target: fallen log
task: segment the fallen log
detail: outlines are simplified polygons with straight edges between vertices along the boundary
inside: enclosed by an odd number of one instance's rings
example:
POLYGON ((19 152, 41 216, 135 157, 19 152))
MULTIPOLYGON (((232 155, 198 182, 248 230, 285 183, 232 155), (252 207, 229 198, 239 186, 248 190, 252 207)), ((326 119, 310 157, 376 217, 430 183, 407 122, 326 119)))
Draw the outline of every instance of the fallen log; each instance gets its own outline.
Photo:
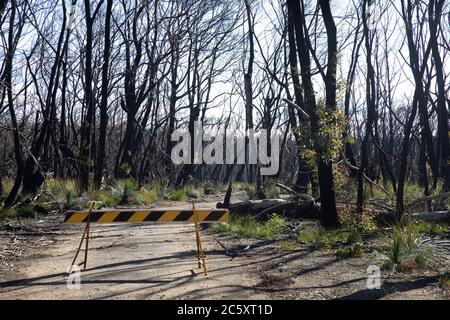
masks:
POLYGON ((314 203, 315 201, 315 199, 305 193, 299 193, 288 187, 280 183, 276 183, 276 186, 288 192, 292 195, 296 197, 305 201, 310 201, 314 203))
MULTIPOLYGON (((289 218, 297 218, 320 219, 320 204, 309 201, 304 201, 294 202, 283 199, 265 199, 263 200, 250 200, 229 204, 227 208, 233 213, 238 213, 249 214, 261 219, 265 219, 274 213, 282 215, 289 218)), ((218 209, 223 207, 223 203, 218 203, 217 205, 218 209)))
MULTIPOLYGON (((411 216, 412 220, 417 221, 422 221, 440 223, 450 223, 450 211, 435 211, 431 212, 420 212, 412 213, 411 216)), ((384 224, 395 224, 398 220, 396 214, 391 212, 379 212, 373 216, 376 222, 384 224)))
POLYGON ((450 223, 450 211, 436 211, 432 212, 425 212, 413 213, 412 216, 413 220, 431 221, 434 222, 445 222, 450 223))
POLYGON ((442 200, 450 197, 450 192, 445 192, 447 193, 442 193, 437 195, 427 196, 422 197, 415 200, 411 202, 404 207, 408 208, 411 208, 418 204, 422 202, 433 200, 435 201, 440 200, 442 200))

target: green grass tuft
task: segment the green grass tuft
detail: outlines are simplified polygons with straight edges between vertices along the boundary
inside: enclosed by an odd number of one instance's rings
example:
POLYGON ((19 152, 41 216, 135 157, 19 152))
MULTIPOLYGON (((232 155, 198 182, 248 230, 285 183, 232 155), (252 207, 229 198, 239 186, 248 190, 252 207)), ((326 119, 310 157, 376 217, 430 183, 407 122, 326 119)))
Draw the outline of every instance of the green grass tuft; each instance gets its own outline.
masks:
POLYGON ((315 250, 319 250, 328 247, 336 242, 341 241, 345 239, 340 231, 334 230, 328 230, 321 226, 310 226, 299 232, 298 239, 300 242, 309 246, 315 250))
POLYGON ((3 190, 3 194, 0 194, 0 198, 2 196, 4 196, 6 197, 10 192, 14 184, 14 181, 10 179, 4 179, 2 180, 3 190))
POLYGON ((282 233, 286 227, 286 222, 285 218, 278 215, 272 215, 269 220, 265 222, 261 222, 252 217, 245 215, 233 215, 229 223, 225 224, 215 224, 213 227, 213 231, 220 232, 225 232, 239 235, 244 237, 251 238, 270 238, 282 233))
POLYGON ((430 228, 421 223, 408 222, 406 225, 398 225, 393 227, 391 236, 385 240, 384 249, 384 253, 381 253, 380 258, 381 262, 385 268, 390 268, 394 270, 407 271, 418 268, 431 268, 439 264, 445 263, 445 258, 441 246, 448 246, 448 242, 442 241, 436 241, 436 239, 424 236, 421 232, 430 228))
POLYGON ((268 199, 275 199, 279 198, 280 194, 280 188, 273 184, 270 184, 266 186, 264 191, 268 199))
POLYGON ((183 201, 187 199, 187 193, 185 189, 184 188, 182 189, 178 189, 171 191, 169 195, 169 199, 173 201, 183 201))
POLYGON ((117 205, 135 204, 139 204, 143 201, 139 196, 139 187, 136 181, 132 179, 122 179, 124 180, 119 180, 115 182, 111 189, 111 194, 117 201, 117 205))
POLYGON ((279 242, 279 245, 282 250, 294 250, 298 248, 298 243, 294 241, 284 240, 279 242))
POLYGON ((346 246, 338 249, 336 253, 337 256, 343 258, 348 258, 355 257, 359 258, 363 257, 365 253, 361 243, 356 243, 349 246, 346 246))
POLYGON ((64 205, 64 209, 74 209, 76 205, 76 201, 78 196, 79 196, 79 190, 78 185, 75 180, 66 180, 62 185, 62 189, 61 191, 64 195, 64 201, 65 199, 64 205))
POLYGON ((409 227, 411 228, 411 232, 415 233, 416 234, 423 234, 427 233, 428 234, 441 235, 446 233, 450 230, 450 226, 448 225, 442 224, 438 224, 433 222, 417 221, 412 221, 409 227))

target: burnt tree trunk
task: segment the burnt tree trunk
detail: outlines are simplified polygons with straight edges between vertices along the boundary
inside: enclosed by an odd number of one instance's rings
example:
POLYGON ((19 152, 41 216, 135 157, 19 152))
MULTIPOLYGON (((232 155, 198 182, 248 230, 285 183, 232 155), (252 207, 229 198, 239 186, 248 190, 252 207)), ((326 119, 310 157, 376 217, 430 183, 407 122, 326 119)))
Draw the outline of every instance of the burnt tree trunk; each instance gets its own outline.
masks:
POLYGON ((14 34, 15 27, 16 7, 16 0, 11 0, 11 14, 9 23, 7 48, 5 60, 5 67, 2 80, 3 85, 7 93, 7 102, 13 128, 14 151, 17 168, 14 184, 9 194, 4 201, 4 208, 10 207, 15 201, 20 189, 24 166, 22 152, 22 148, 20 140, 20 135, 15 112, 12 90, 12 68, 15 49, 14 37, 21 33, 22 26, 20 26, 18 32, 14 34))
POLYGON ((105 22, 104 49, 103 55, 102 76, 101 98, 100 109, 100 117, 99 138, 96 164, 94 176, 94 184, 96 188, 100 188, 102 180, 105 156, 106 140, 108 117, 108 85, 109 83, 108 78, 109 74, 108 73, 110 57, 111 43, 110 37, 112 5, 114 1, 110 0, 107 0, 107 5, 106 9, 105 22))
POLYGON ((87 190, 89 186, 89 176, 91 157, 91 135, 94 112, 94 98, 92 84, 92 51, 93 41, 92 37, 93 33, 93 18, 91 14, 90 0, 85 0, 86 37, 85 56, 85 70, 84 74, 85 80, 85 94, 84 99, 86 112, 81 125, 81 136, 79 157, 80 163, 79 177, 80 181, 80 186, 82 190, 87 190))

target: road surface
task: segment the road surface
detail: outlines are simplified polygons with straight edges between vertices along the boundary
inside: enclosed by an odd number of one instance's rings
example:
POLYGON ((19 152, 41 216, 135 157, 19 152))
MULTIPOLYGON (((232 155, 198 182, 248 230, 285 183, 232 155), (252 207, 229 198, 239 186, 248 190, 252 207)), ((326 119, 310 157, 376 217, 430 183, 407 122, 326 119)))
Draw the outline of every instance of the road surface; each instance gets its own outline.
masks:
MULTIPOLYGON (((238 259, 230 259, 214 239, 214 235, 202 231, 202 241, 206 255, 206 262, 208 270, 208 277, 197 267, 195 232, 193 224, 94 224, 92 228, 87 269, 82 271, 78 287, 76 277, 69 277, 65 274, 69 268, 83 230, 83 225, 78 225, 57 238, 56 242, 39 255, 31 259, 15 272, 12 280, 7 280, 0 283, 0 299, 206 299, 230 299, 263 298, 261 293, 256 292, 253 287, 257 280, 251 278, 248 273, 249 266, 238 259)), ((83 261, 85 251, 81 251, 78 261, 83 261)), ((8 275, 4 278, 10 279, 13 275, 8 275)))

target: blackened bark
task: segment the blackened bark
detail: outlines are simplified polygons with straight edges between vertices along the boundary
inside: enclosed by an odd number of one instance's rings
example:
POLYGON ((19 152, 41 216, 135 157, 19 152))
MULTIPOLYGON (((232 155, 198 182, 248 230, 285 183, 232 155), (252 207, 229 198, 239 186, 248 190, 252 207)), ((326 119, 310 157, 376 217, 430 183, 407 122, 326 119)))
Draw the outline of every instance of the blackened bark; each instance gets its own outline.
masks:
POLYGON ((0 17, 1 17, 6 8, 8 1, 9 0, 0 0, 0 17))
POLYGON ((58 40, 57 48, 49 79, 43 114, 43 121, 38 135, 31 148, 31 155, 26 159, 22 184, 22 189, 21 193, 24 195, 33 195, 37 193, 44 181, 44 177, 40 166, 36 161, 40 161, 44 170, 49 168, 49 158, 50 140, 55 148, 55 152, 59 153, 55 136, 56 116, 56 100, 60 70, 64 36, 67 17, 64 10, 63 20, 58 40))
POLYGON ((450 162, 449 164, 450 150, 448 129, 448 111, 446 105, 446 93, 444 75, 444 68, 441 56, 440 57, 438 38, 438 29, 440 22, 444 0, 430 0, 428 7, 428 18, 430 30, 430 44, 432 48, 432 57, 435 65, 437 90, 437 106, 438 128, 438 147, 440 176, 444 177, 444 183, 442 188, 442 192, 446 192, 450 190, 450 162))
MULTIPOLYGON (((298 54, 300 60, 302 80, 304 90, 305 104, 308 108, 310 120, 311 133, 317 155, 317 161, 320 193, 321 197, 321 207, 322 223, 328 227, 334 227, 339 225, 338 217, 335 200, 335 194, 333 184, 332 168, 331 163, 327 163, 322 159, 323 152, 317 144, 319 127, 319 119, 312 79, 311 70, 311 64, 307 39, 303 31, 304 19, 304 14, 301 8, 298 0, 288 0, 287 4, 292 13, 293 18, 295 22, 295 26, 298 54)), ((336 72, 336 29, 329 5, 329 1, 321 1, 320 3, 327 31, 328 53, 328 62, 326 82, 327 96, 327 107, 335 107, 335 94, 336 82, 335 78, 336 72)))
MULTIPOLYGON (((359 54, 360 48, 364 39, 364 36, 359 40, 361 24, 358 20, 358 24, 355 30, 355 36, 354 36, 352 52, 350 65, 346 81, 345 95, 344 102, 344 113, 348 120, 350 117, 350 101, 353 85, 358 64, 359 54)), ((343 134, 344 144, 345 142, 344 151, 344 155, 348 160, 353 167, 356 167, 356 161, 352 146, 349 140, 350 134, 350 127, 347 125, 346 129, 343 134)), ((352 176, 356 176, 356 170, 350 168, 350 172, 352 176)))
MULTIPOLYGON (((289 53, 289 63, 291 72, 291 76, 294 88, 295 103, 303 109, 305 109, 303 95, 302 95, 298 69, 298 64, 296 46, 295 33, 293 17, 291 12, 288 7, 288 31, 289 53)), ((310 176, 309 171, 310 171, 302 154, 301 148, 302 144, 301 138, 299 132, 297 117, 296 113, 293 108, 289 108, 289 119, 291 127, 293 131, 294 138, 295 138, 299 156, 299 167, 296 180, 294 187, 294 190, 300 193, 306 193, 308 190, 308 185, 310 181, 310 176)), ((307 119, 302 115, 298 114, 298 119, 301 125, 306 126, 307 119)))
POLYGON ((113 2, 112 0, 107 0, 107 3, 105 19, 105 27, 104 50, 103 54, 102 77, 100 112, 100 119, 99 138, 97 158, 94 177, 94 183, 95 187, 99 188, 102 181, 105 157, 106 139, 108 119, 108 88, 109 82, 108 80, 109 72, 111 43, 110 36, 110 30, 112 6, 113 2))
MULTIPOLYGON (((15 201, 20 189, 24 166, 22 152, 22 148, 20 140, 20 135, 15 112, 12 90, 12 69, 13 59, 15 48, 14 40, 15 34, 14 35, 16 11, 16 0, 11 0, 11 14, 9 23, 8 40, 8 44, 5 60, 5 67, 2 81, 7 93, 7 102, 13 128, 14 151, 17 168, 14 184, 9 194, 4 201, 4 208, 10 207, 15 201)), ((18 32, 19 34, 21 31, 21 27, 20 27, 18 32)))
POLYGON ((403 195, 404 197, 404 188, 407 171, 408 163, 408 157, 411 133, 417 111, 417 100, 415 96, 413 103, 411 113, 408 120, 405 126, 404 132, 404 136, 402 145, 401 158, 401 163, 399 172, 397 192, 396 195, 396 207, 397 219, 400 221, 403 215, 405 209, 403 195))
MULTIPOLYGON (((251 8, 249 0, 244 0, 245 5, 246 9, 248 29, 249 51, 249 57, 247 69, 244 75, 245 108, 246 112, 246 130, 252 130, 254 125, 253 122, 253 89, 252 80, 253 70, 254 56, 255 58, 254 49, 254 34, 252 17, 251 8)), ((254 181, 255 166, 248 163, 249 158, 249 141, 246 137, 246 155, 248 172, 248 180, 250 183, 254 181)))
POLYGON ((357 194, 357 209, 359 213, 362 213, 364 200, 364 178, 365 172, 368 166, 368 147, 369 139, 373 134, 373 127, 375 116, 375 97, 376 93, 375 84, 375 73, 372 61, 372 41, 367 12, 366 12, 369 1, 365 0, 363 4, 362 12, 363 26, 363 30, 365 41, 367 70, 366 85, 366 94, 367 98, 366 102, 367 106, 367 115, 365 133, 361 146, 361 160, 357 178, 358 183, 357 194))
POLYGON ((178 67, 179 59, 179 49, 178 36, 173 34, 171 41, 171 45, 172 53, 171 51, 170 74, 170 88, 168 129, 167 131, 165 155, 167 163, 166 168, 166 173, 168 177, 171 177, 172 175, 173 166, 171 160, 171 154, 173 143, 171 140, 171 136, 175 129, 176 113, 176 104, 178 100, 177 94, 179 85, 177 77, 178 75, 177 71, 178 67))
POLYGON ((85 58, 85 95, 84 99, 86 111, 81 127, 81 136, 79 157, 80 159, 80 186, 83 190, 87 190, 89 186, 89 176, 91 157, 91 136, 94 108, 94 98, 92 86, 92 54, 93 38, 92 40, 93 32, 93 18, 91 14, 90 0, 85 0, 86 35, 85 58))
POLYGON ((421 61, 419 57, 419 45, 415 42, 413 32, 414 28, 413 19, 413 10, 414 6, 411 0, 403 0, 401 1, 402 9, 402 17, 406 27, 406 35, 409 53, 409 64, 414 77, 415 91, 415 98, 418 106, 419 120, 421 128, 421 134, 426 143, 427 157, 433 176, 433 190, 436 185, 439 172, 438 163, 434 149, 432 132, 430 127, 427 106, 427 98, 423 83, 423 76, 431 49, 430 45, 424 52, 421 61))
MULTIPOLYGON (((325 82, 326 92, 326 108, 332 111, 336 109, 336 90, 337 86, 336 81, 337 57, 337 35, 336 26, 332 14, 329 0, 321 0, 319 3, 320 5, 327 33, 327 44, 328 48, 327 66, 327 70, 325 82)), ((319 158, 318 163, 319 184, 321 199, 321 213, 324 225, 330 227, 335 227, 339 226, 339 221, 336 206, 336 199, 335 194, 332 161, 326 162, 319 158)))

